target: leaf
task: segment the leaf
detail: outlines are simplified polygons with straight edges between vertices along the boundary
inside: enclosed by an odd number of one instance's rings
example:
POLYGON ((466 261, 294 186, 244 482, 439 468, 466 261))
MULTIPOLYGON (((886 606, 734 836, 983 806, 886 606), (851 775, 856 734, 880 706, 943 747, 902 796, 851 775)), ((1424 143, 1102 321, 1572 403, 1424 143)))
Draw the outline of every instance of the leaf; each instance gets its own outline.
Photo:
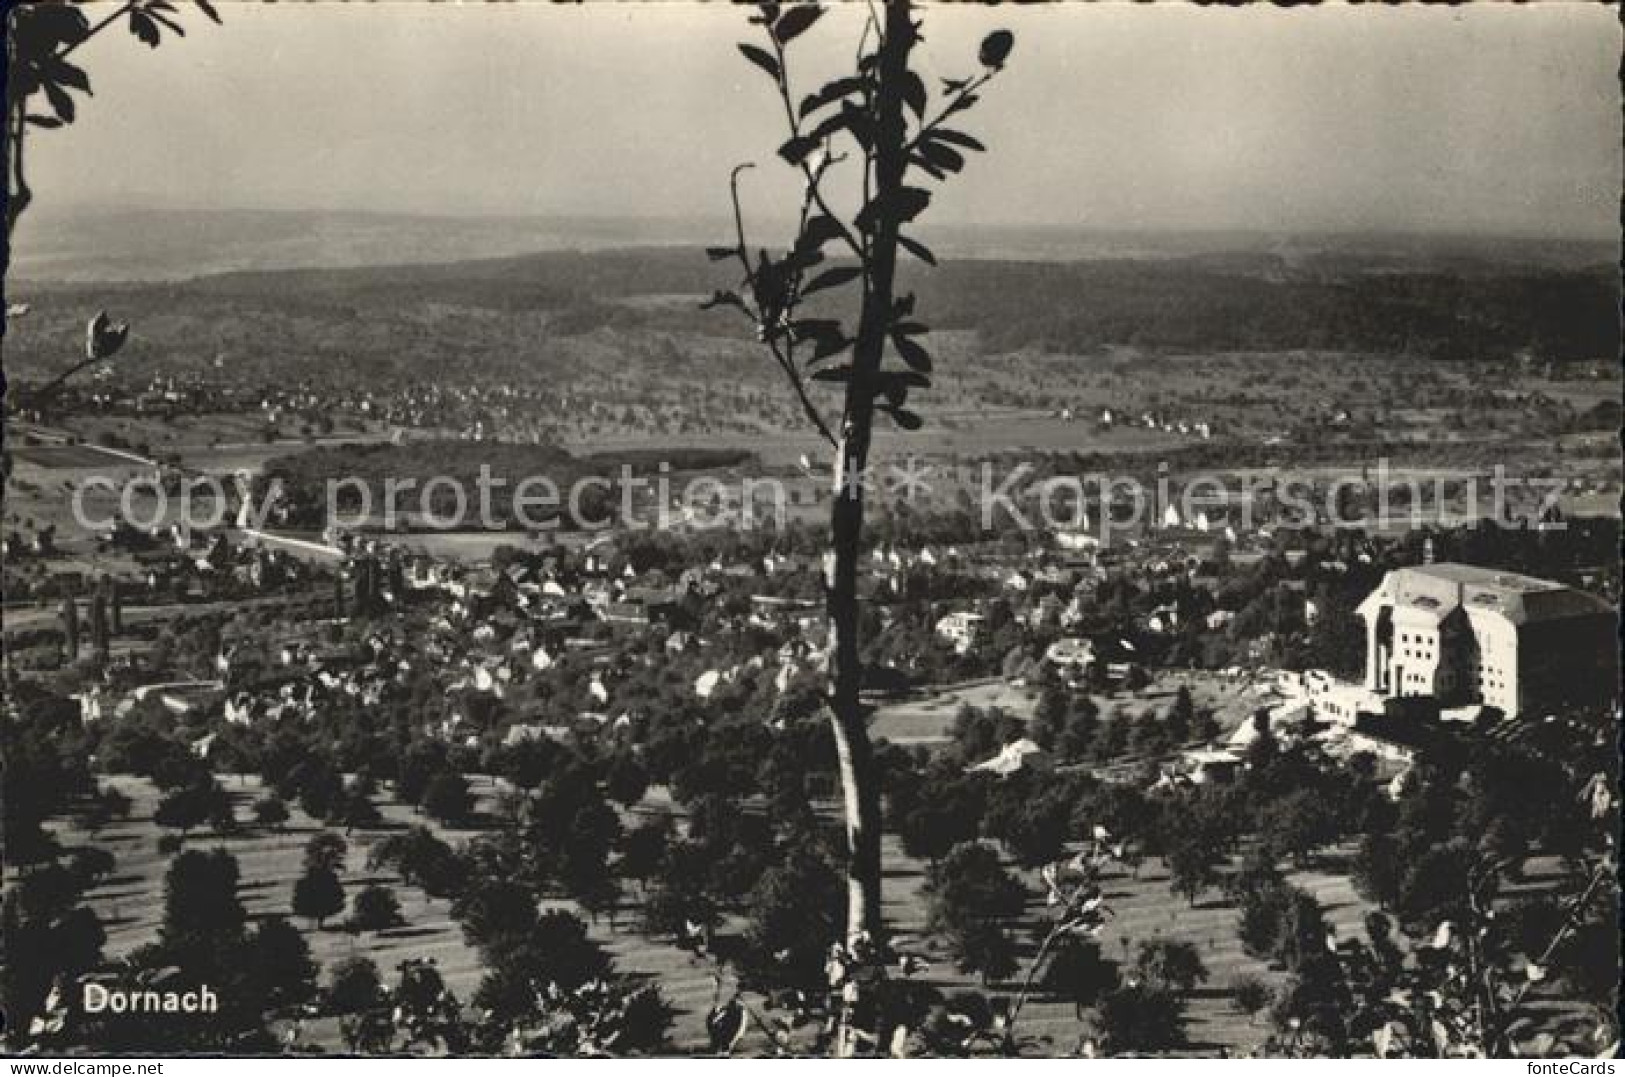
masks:
POLYGON ((784 263, 787 268, 802 271, 810 269, 824 261, 824 256, 818 247, 798 242, 797 246, 789 253, 784 263))
POLYGON ((914 219, 928 206, 931 200, 931 193, 922 188, 904 186, 898 192, 896 211, 898 223, 905 223, 914 219))
POLYGON ((841 324, 833 319, 802 319, 790 323, 789 327, 797 341, 818 340, 841 335, 841 324))
POLYGON ((909 163, 921 170, 934 179, 941 181, 946 180, 947 174, 919 153, 913 153, 909 159, 909 163))
POLYGON ((958 172, 963 168, 965 161, 962 155, 946 145, 931 141, 927 141, 920 144, 918 152, 928 161, 937 168, 950 173, 958 172))
POLYGON ((808 295, 821 290, 842 285, 862 275, 862 267, 855 265, 839 265, 826 270, 814 277, 802 290, 802 295, 808 295))
POLYGON ((699 309, 706 310, 721 306, 727 306, 735 308, 749 315, 749 309, 738 294, 730 290, 717 290, 710 299, 701 303, 699 309))
POLYGON ((850 345, 851 341, 842 334, 837 334, 818 338, 812 355, 808 362, 816 362, 842 352, 850 345))
POLYGON ((933 362, 928 352, 919 344, 915 341, 906 337, 894 337, 893 343, 900 357, 913 369, 922 372, 930 372, 933 368, 933 362))
POLYGON ((96 361, 109 359, 121 349, 127 339, 129 331, 128 323, 113 322, 104 311, 100 311, 87 323, 85 355, 88 360, 96 361))
POLYGON ((899 224, 913 220, 928 206, 931 197, 929 192, 921 188, 904 186, 889 200, 877 195, 858 212, 855 222, 861 232, 872 233, 883 212, 899 224))
POLYGON ((54 83, 46 82, 42 87, 48 102, 63 124, 73 122, 75 115, 75 106, 70 94, 54 83))
POLYGON ((928 388, 931 383, 927 376, 916 371, 886 371, 877 375, 875 389, 876 395, 884 395, 891 407, 902 407, 906 402, 909 388, 928 388))
POLYGON ((77 5, 57 4, 20 5, 11 30, 20 44, 25 37, 30 44, 24 55, 53 55, 60 47, 77 45, 88 37, 89 22, 77 5))
POLYGON ((222 23, 218 13, 214 6, 207 0, 192 0, 204 15, 217 24, 222 23))
POLYGON ((63 121, 55 117, 33 114, 26 116, 26 121, 35 126, 46 129, 53 129, 63 127, 63 121))
POLYGON ((787 44, 809 28, 824 14, 823 9, 815 4, 807 3, 794 6, 783 14, 772 27, 773 36, 782 44, 787 44))
POLYGON ((997 69, 1002 67, 1013 48, 1014 36, 1010 31, 1001 29, 988 34, 981 44, 979 52, 979 61, 986 67, 997 69))
POLYGON ((733 257, 737 252, 735 248, 718 246, 706 247, 706 254, 711 261, 722 261, 733 257))
POLYGON ((960 131, 944 128, 935 128, 928 132, 926 137, 931 140, 944 142, 959 146, 966 149, 978 152, 985 152, 985 146, 977 139, 960 131))
POLYGON ((902 79, 901 91, 904 102, 915 115, 923 117, 927 106, 927 92, 924 84, 919 75, 913 70, 905 70, 902 79))
POLYGON ((150 17, 170 30, 176 35, 181 37, 185 36, 184 28, 179 24, 171 19, 158 15, 154 14, 150 17))
POLYGON ((875 128, 872 119, 860 108, 851 101, 844 101, 842 105, 840 126, 846 128, 855 142, 867 153, 873 149, 875 138, 875 128))
POLYGON ((895 337, 901 337, 921 335, 929 332, 929 328, 919 322, 905 321, 900 321, 891 326, 889 332, 895 337))
POLYGON ((792 166, 799 166, 820 143, 819 139, 810 135, 796 135, 785 141, 778 150, 778 155, 792 166))
POLYGON ((844 128, 851 128, 855 122, 863 119, 863 114, 849 103, 844 103, 841 111, 820 121, 805 137, 815 142, 820 142, 844 128))
POLYGON ((849 364, 819 370, 810 375, 810 380, 816 381, 838 383, 845 383, 850 380, 853 368, 849 364))
POLYGON ((797 245, 804 243, 812 247, 820 247, 830 240, 840 238, 844 233, 842 226, 833 218, 827 215, 821 215, 810 218, 797 245))
POLYGON ((980 100, 974 93, 957 98, 944 109, 944 116, 971 108, 980 100))
POLYGON ((813 93, 806 96, 801 103, 798 114, 801 118, 805 118, 812 112, 863 88, 864 82, 860 78, 849 76, 831 81, 813 93))
POLYGON ((751 62, 770 75, 776 81, 780 78, 781 70, 778 61, 773 55, 761 47, 747 43, 739 43, 738 47, 741 53, 751 62))
POLYGON ((142 12, 132 10, 129 14, 129 26, 132 34, 150 47, 157 47, 161 39, 161 33, 156 22, 151 18, 142 12))
POLYGON ((908 431, 918 431, 923 425, 923 419, 916 413, 901 407, 893 408, 882 408, 897 424, 901 428, 908 431))
POLYGON ((60 60, 54 60, 45 68, 45 77, 50 81, 90 94, 91 88, 87 75, 80 67, 60 60))
POLYGON ((937 262, 933 252, 923 244, 905 235, 899 234, 897 239, 900 246, 914 256, 929 265, 936 266, 937 262))

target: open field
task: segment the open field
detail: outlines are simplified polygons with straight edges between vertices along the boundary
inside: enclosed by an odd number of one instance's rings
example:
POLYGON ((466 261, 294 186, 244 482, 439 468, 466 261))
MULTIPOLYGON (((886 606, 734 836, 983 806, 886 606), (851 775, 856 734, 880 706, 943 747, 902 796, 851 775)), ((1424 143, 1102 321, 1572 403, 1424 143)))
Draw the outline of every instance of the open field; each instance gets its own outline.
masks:
MULTIPOLYGON (((903 745, 947 743, 955 715, 962 706, 999 709, 1024 720, 1030 718, 1037 698, 1032 690, 995 680, 929 691, 919 696, 878 706, 869 724, 872 737, 903 745)), ((1189 688, 1196 709, 1210 709, 1223 730, 1232 730, 1267 700, 1249 681, 1230 678, 1216 671, 1190 670, 1153 672, 1151 681, 1144 689, 1091 696, 1102 716, 1109 716, 1119 710, 1135 716, 1146 710, 1167 710, 1180 687, 1189 688)))
MULTIPOLYGON (((1130 965, 1139 943, 1156 939, 1187 942, 1195 946, 1211 977, 1194 992, 1186 1007, 1190 1053, 1212 1056, 1222 1049, 1233 1053, 1253 1047, 1266 1034, 1262 1024, 1253 1025, 1235 1006, 1227 987, 1232 977, 1243 973, 1257 975, 1273 985, 1285 976, 1243 952, 1236 933, 1236 907, 1211 893, 1192 906, 1169 891, 1167 874, 1158 860, 1150 859, 1134 874, 1118 870, 1102 880, 1106 900, 1115 914, 1098 938, 1105 958, 1130 965)), ((885 853, 888 869, 887 920, 898 932, 923 933, 925 905, 919 889, 924 881, 924 865, 907 857, 889 835, 885 853)), ((1362 919, 1370 907, 1355 895, 1346 877, 1315 871, 1293 871, 1288 881, 1314 894, 1341 937, 1363 937, 1362 919)), ((1071 1004, 1041 996, 1028 1003, 1021 1020, 1027 1036, 1048 1039, 1041 1054, 1064 1054, 1076 1046, 1080 1029, 1071 1004)), ((945 991, 978 987, 975 978, 956 973, 946 957, 935 963, 926 979, 945 991)), ((1043 926, 1048 918, 1041 900, 1032 899, 1023 920, 1043 926)), ((1023 968, 1031 959, 1037 940, 1028 938, 1021 949, 1023 968)), ((1025 881, 1035 894, 1042 886, 1034 873, 1027 873, 1025 881)))
MULTIPOLYGON (((993 456, 1083 457, 1091 474, 1121 467, 1138 474, 1166 453, 1180 476, 1275 467, 1325 479, 1352 476, 1386 456, 1395 482, 1411 473, 1434 479, 1486 476, 1498 464, 1512 477, 1551 475, 1577 483, 1559 502, 1567 513, 1618 515, 1622 475, 1607 408, 1618 404, 1621 383, 1614 375, 1555 379, 1508 364, 1442 363, 1410 358, 1311 351, 1155 353, 1121 346, 1084 356, 1029 349, 994 354, 965 329, 933 334, 939 367, 916 434, 878 423, 872 459, 881 468, 909 457, 964 468, 960 478, 938 482, 915 508, 958 507, 979 488, 977 464, 993 456), (1180 424, 1212 423, 1212 441, 1178 430, 1180 424)), ((538 372, 527 369, 498 414, 486 396, 465 402, 467 414, 423 413, 412 424, 367 417, 357 402, 392 400, 389 381, 369 391, 337 390, 331 431, 288 411, 269 422, 260 407, 170 415, 74 415, 33 431, 31 445, 12 438, 15 468, 8 493, 8 529, 15 533, 25 519, 56 528, 58 544, 75 556, 87 554, 85 538, 67 510, 75 490, 94 477, 133 478, 139 465, 102 452, 91 443, 103 438, 155 459, 177 459, 184 468, 216 474, 262 469, 270 460, 314 447, 464 435, 471 415, 488 415, 482 434, 498 452, 508 437, 597 453, 631 450, 740 449, 755 452, 765 470, 796 468, 804 456, 823 465, 829 451, 797 415, 791 395, 743 341, 615 327, 572 339, 568 354, 588 350, 564 393, 530 387, 538 372), (653 363, 667 346, 694 353, 688 366, 653 363), (619 379, 623 359, 647 375, 619 379)), ((476 561, 507 539, 430 537, 411 540, 426 551, 476 561)), ((820 519, 828 509, 816 501, 791 507, 791 517, 820 519)), ((1404 516, 1370 524, 1375 531, 1410 528, 1414 521, 1404 516)), ((100 492, 87 499, 100 516, 116 506, 100 492)), ((138 492, 136 517, 153 519, 153 506, 138 492)))
POLYGON ((135 464, 142 465, 143 461, 131 458, 134 454, 87 444, 74 445, 53 445, 25 446, 12 450, 15 457, 44 469, 59 470, 94 470, 111 462, 122 465, 135 464))
MULTIPOLYGON (((385 827, 352 832, 342 878, 348 895, 373 882, 394 887, 408 927, 354 936, 331 924, 322 931, 290 915, 292 885, 299 873, 304 843, 321 828, 293 807, 290 822, 281 830, 246 829, 228 838, 194 831, 187 845, 198 848, 224 847, 237 858, 242 877, 239 893, 251 918, 284 915, 303 932, 315 959, 326 968, 353 953, 371 958, 392 983, 396 964, 410 957, 433 957, 451 989, 466 1002, 483 974, 477 955, 465 943, 445 899, 432 899, 385 872, 370 872, 364 867, 368 848, 391 830, 424 823, 452 843, 478 832, 443 828, 380 796, 385 827)), ((1225 985, 1242 971, 1276 981, 1282 976, 1241 952, 1235 929, 1235 909, 1211 893, 1194 906, 1171 894, 1161 864, 1151 859, 1135 873, 1117 872, 1104 879, 1107 900, 1116 914, 1100 937, 1105 957, 1127 962, 1140 942, 1160 937, 1195 944, 1211 976, 1190 1001, 1187 1009, 1192 1052, 1246 1049, 1263 1035, 1235 1010, 1225 985)), ((107 932, 106 952, 116 958, 154 939, 162 915, 164 874, 170 858, 156 850, 161 830, 151 822, 158 795, 150 782, 122 775, 109 782, 133 798, 131 817, 97 832, 93 840, 118 858, 114 874, 88 896, 107 932)), ((614 931, 605 920, 591 926, 592 935, 613 954, 621 971, 652 976, 679 1015, 671 1039, 684 1052, 705 1050, 704 1015, 713 997, 712 966, 667 943, 627 929, 637 915, 636 902, 628 902, 614 931)), ((918 978, 946 992, 981 987, 975 978, 959 973, 925 936, 924 864, 905 855, 893 837, 886 838, 886 917, 903 950, 925 955, 932 966, 918 978)), ((1345 877, 1315 870, 1293 872, 1290 880, 1315 894, 1342 937, 1358 935, 1368 906, 1353 893, 1345 877)), ((1038 996, 1029 1003, 1022 1022, 1029 1037, 1049 1039, 1048 1051, 1064 1052, 1074 1047, 1079 1029, 1070 1004, 1038 996)), ((224 777, 241 821, 262 791, 257 777, 224 777)), ((338 1050, 337 1021, 330 1018, 309 1023, 303 1041, 338 1050)), ((1024 878, 1033 895, 1023 919, 1039 930, 1046 919, 1035 874, 1024 878)), ((475 779, 484 806, 498 786, 489 779, 475 779)), ((1030 960, 1037 940, 1024 934, 1020 944, 1023 963, 1030 960)), ((65 826, 58 833, 69 845, 88 836, 65 826)), ((662 790, 651 790, 649 808, 668 807, 662 790)), ((995 993, 1012 993, 1017 984, 998 984, 995 993)))

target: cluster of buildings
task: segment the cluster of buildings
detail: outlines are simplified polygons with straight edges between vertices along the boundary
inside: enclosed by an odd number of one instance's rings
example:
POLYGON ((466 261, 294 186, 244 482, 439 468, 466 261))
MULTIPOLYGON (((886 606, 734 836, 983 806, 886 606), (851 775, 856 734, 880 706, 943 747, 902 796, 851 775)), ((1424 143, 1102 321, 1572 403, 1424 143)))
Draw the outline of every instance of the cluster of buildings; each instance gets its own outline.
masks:
POLYGON ((1225 743, 1185 753, 1167 780, 1200 783, 1227 780, 1243 763, 1249 746, 1263 728, 1317 737, 1328 749, 1343 754, 1366 752, 1393 765, 1408 765, 1425 747, 1447 743, 1449 729, 1490 733, 1556 715, 1563 707, 1597 704, 1618 686, 1617 612, 1604 600, 1561 584, 1516 573, 1460 563, 1439 563, 1393 569, 1357 608, 1365 633, 1364 675, 1359 681, 1341 681, 1322 671, 1284 672, 1261 689, 1274 703, 1260 707, 1258 721, 1243 723, 1225 743))

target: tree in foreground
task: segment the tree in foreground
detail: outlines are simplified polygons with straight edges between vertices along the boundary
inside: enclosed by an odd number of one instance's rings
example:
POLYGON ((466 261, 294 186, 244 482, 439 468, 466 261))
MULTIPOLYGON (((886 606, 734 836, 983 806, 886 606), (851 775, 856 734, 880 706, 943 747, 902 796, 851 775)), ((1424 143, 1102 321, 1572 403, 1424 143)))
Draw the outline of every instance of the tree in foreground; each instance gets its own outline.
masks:
POLYGON ((730 178, 736 229, 733 244, 710 249, 713 259, 739 263, 740 287, 717 292, 707 306, 732 308, 745 318, 786 378, 808 421, 833 453, 834 494, 825 602, 831 626, 827 697, 841 777, 848 843, 845 951, 840 957, 849 970, 835 1048, 838 1054, 855 1054, 860 1034, 879 1044, 879 1011, 863 986, 879 963, 881 937, 880 790, 861 702, 858 578, 874 417, 878 410, 904 430, 918 429, 922 420, 906 406, 911 390, 929 388, 933 360, 920 340, 928 328, 915 317, 915 297, 896 288, 900 250, 933 265, 933 253, 902 230, 919 219, 933 198, 929 186, 964 168, 966 154, 984 149, 978 139, 948 125, 976 104, 978 91, 1001 71, 1014 41, 1006 30, 990 34, 980 47, 980 73, 943 81, 934 94, 911 62, 922 27, 909 0, 867 8, 855 69, 798 98, 791 79, 790 46, 825 15, 819 5, 763 3, 749 20, 765 37, 739 46, 746 59, 769 77, 783 106, 789 135, 777 153, 804 181, 795 234, 782 255, 749 244, 739 194, 740 164, 730 178), (810 387, 812 381, 836 385, 843 396, 839 416, 826 419, 810 387), (838 176, 859 194, 860 204, 843 213, 833 205, 838 176), (822 316, 843 295, 856 307, 856 319, 822 316), (819 316, 809 316, 805 301, 818 294, 819 316), (842 260, 826 262, 826 248, 842 260))

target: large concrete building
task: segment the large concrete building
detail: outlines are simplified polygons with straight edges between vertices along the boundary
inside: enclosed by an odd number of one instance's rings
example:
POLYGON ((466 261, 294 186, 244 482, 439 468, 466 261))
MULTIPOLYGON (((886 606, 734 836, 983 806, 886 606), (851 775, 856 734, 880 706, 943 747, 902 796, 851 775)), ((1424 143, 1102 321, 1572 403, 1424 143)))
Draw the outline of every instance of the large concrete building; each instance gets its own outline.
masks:
POLYGON ((1607 697, 1617 680, 1616 614, 1606 602, 1557 583, 1460 563, 1442 563, 1393 570, 1357 610, 1365 623, 1367 639, 1365 688, 1384 697, 1433 696, 1446 706, 1474 702, 1497 708, 1508 716, 1573 700, 1607 697))

